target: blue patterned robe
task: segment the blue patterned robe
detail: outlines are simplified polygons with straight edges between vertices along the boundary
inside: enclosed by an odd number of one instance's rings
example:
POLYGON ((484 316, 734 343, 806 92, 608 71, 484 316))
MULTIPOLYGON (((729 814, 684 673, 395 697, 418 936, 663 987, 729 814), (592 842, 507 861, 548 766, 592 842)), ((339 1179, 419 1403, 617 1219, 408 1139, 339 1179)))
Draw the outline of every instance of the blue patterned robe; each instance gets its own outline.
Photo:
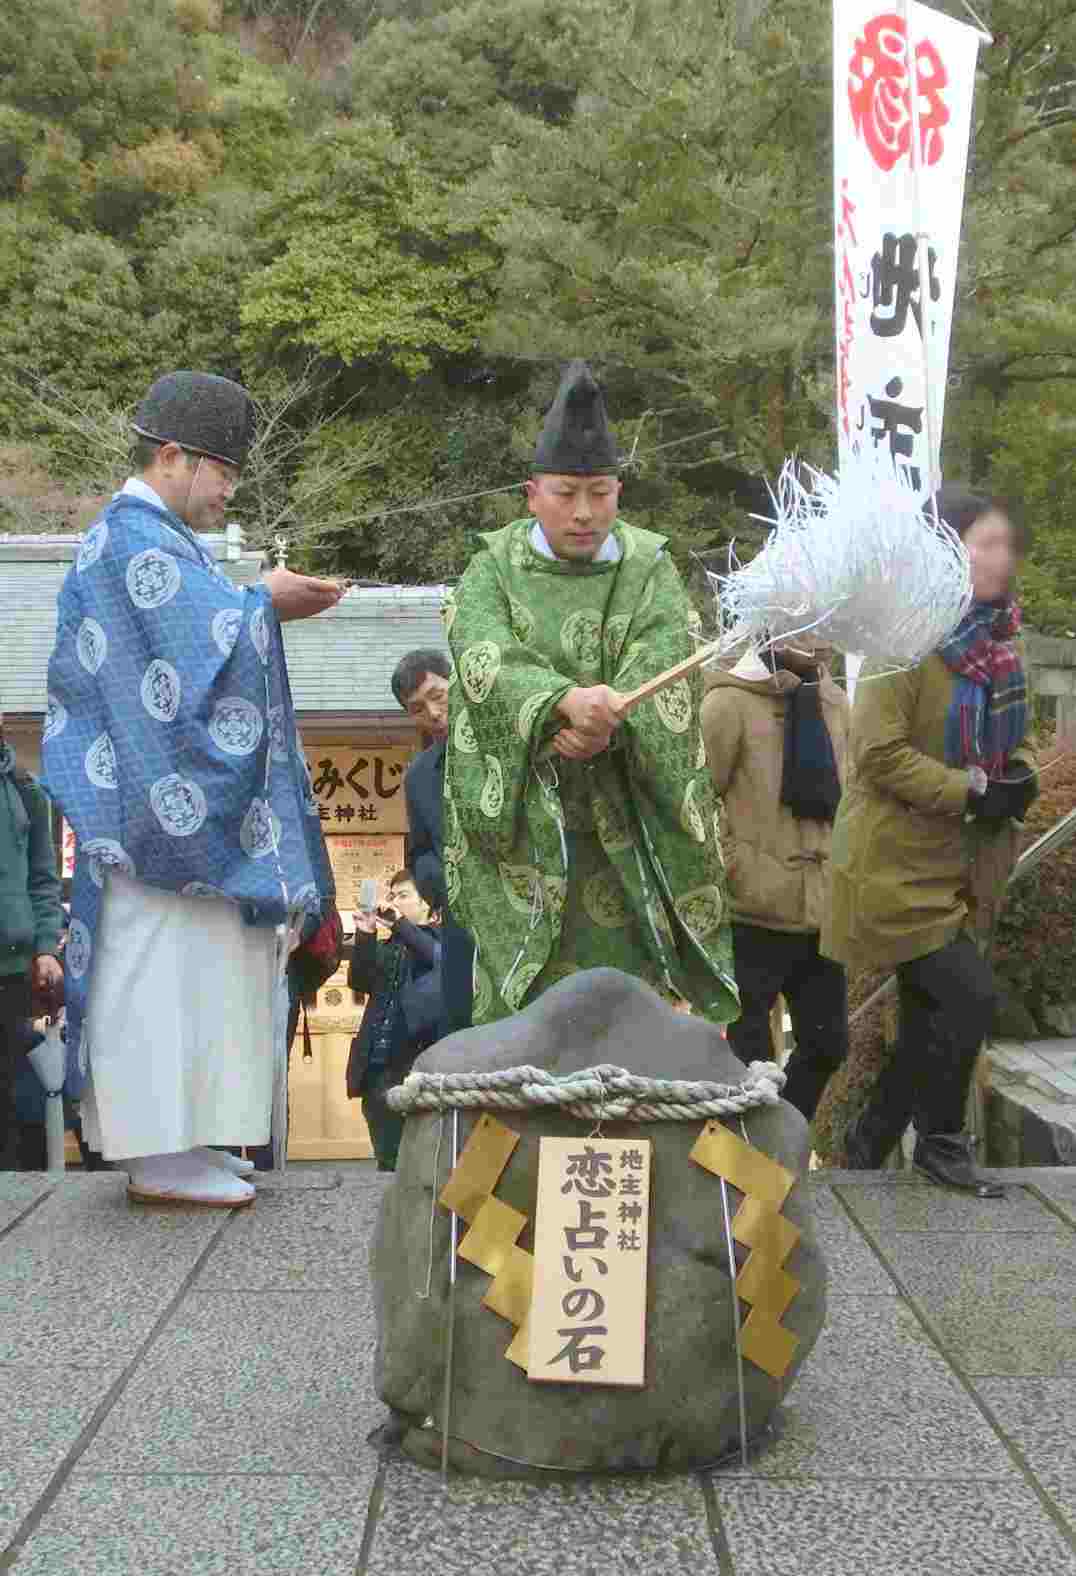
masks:
POLYGON ((105 871, 113 866, 153 886, 188 896, 224 896, 240 903, 247 923, 276 926, 297 910, 320 911, 335 894, 318 815, 296 729, 280 627, 266 587, 237 588, 228 580, 188 527, 136 481, 113 499, 86 536, 60 593, 57 641, 49 664, 49 702, 43 749, 44 783, 74 830, 77 849, 66 960, 69 1093, 81 1091, 88 1065, 83 1027, 105 871))

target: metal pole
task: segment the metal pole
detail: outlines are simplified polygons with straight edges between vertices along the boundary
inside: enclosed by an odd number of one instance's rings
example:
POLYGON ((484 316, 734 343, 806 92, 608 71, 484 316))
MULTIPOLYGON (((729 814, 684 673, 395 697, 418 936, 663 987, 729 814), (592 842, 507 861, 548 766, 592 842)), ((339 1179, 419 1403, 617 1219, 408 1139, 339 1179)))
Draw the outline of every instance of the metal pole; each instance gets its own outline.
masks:
POLYGON ((722 1176, 720 1182, 725 1238, 729 1262, 732 1311, 737 1373, 740 1439, 742 1463, 746 1471, 748 1463, 746 1401, 742 1352, 739 1300, 736 1284, 737 1271, 727 1184, 722 1176))
MULTIPOLYGON (((455 1307, 458 1253, 458 1216, 452 1211, 450 1225, 450 1256, 443 1401, 442 1406, 442 1435, 441 1468, 442 1486, 447 1489, 449 1432, 451 1408, 454 1348, 455 1307)), ((455 1169, 458 1160, 459 1110, 457 1106, 452 1114, 451 1169, 455 1169)))

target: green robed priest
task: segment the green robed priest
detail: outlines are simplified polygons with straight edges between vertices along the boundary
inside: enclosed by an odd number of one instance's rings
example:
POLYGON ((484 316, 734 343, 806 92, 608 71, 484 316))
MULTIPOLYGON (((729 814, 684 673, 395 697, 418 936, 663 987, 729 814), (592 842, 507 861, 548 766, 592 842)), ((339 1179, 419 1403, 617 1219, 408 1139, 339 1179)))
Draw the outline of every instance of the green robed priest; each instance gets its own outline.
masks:
POLYGON ((618 519, 620 460, 600 389, 584 362, 569 366, 539 438, 528 493, 532 516, 485 535, 447 610, 457 674, 451 689, 444 809, 444 860, 450 908, 476 939, 474 1023, 489 1022, 521 1008, 551 984, 579 969, 610 965, 636 975, 720 1024, 738 1015, 719 841, 718 808, 700 734, 698 675, 683 680, 622 716, 616 698, 692 654, 694 614, 663 537, 618 519))

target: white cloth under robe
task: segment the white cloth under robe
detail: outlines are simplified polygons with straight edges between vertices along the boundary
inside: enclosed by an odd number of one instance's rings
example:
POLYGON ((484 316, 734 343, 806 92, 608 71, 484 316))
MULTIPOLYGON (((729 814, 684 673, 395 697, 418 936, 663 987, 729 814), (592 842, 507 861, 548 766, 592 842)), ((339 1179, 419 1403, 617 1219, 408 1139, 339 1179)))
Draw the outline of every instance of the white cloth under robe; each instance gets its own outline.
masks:
POLYGON ((276 963, 278 943, 273 927, 244 925, 237 903, 217 898, 188 897, 150 887, 113 870, 107 873, 86 1012, 89 1076, 82 1097, 83 1133, 88 1144, 110 1160, 181 1151, 201 1145, 263 1144, 269 1140, 274 1073, 273 1002, 279 983, 276 963))

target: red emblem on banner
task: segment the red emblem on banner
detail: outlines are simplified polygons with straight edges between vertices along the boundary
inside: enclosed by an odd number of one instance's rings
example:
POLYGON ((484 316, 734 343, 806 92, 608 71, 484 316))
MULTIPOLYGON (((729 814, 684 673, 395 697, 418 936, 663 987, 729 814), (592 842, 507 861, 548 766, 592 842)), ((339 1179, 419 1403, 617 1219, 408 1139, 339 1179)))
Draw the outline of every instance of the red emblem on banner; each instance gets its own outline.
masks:
MULTIPOLYGON (((848 93, 856 134, 863 139, 876 165, 887 174, 910 151, 912 128, 911 85, 904 19, 895 13, 884 13, 870 20, 857 40, 849 64, 848 93)), ((951 117, 942 95, 949 78, 939 52, 930 40, 922 39, 916 43, 916 77, 920 103, 921 152, 923 165, 936 165, 945 150, 941 131, 951 117)))

